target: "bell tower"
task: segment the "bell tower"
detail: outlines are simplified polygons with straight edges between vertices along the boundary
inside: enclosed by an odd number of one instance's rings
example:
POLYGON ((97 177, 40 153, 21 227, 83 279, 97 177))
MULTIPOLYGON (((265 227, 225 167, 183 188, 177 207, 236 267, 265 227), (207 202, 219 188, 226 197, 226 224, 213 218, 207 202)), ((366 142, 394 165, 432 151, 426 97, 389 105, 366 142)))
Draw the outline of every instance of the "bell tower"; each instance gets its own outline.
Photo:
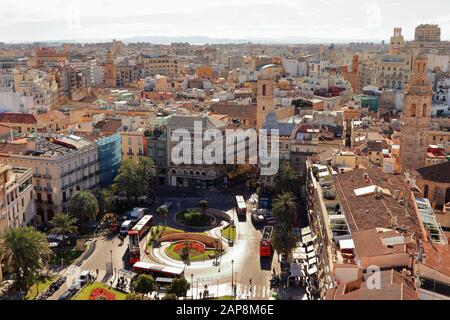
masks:
POLYGON ((274 106, 275 104, 274 99, 274 95, 275 81, 271 77, 265 76, 260 76, 257 82, 257 128, 259 129, 264 126, 264 122, 268 113, 274 110, 274 106))
POLYGON ((112 54, 110 50, 107 53, 105 66, 104 69, 104 80, 107 87, 116 87, 117 84, 116 79, 116 69, 114 59, 112 54))
POLYGON ((427 133, 429 129, 430 123, 432 100, 432 88, 429 81, 427 73, 427 60, 423 57, 417 57, 414 61, 410 82, 405 93, 402 117, 401 142, 400 149, 400 159, 402 171, 415 170, 426 166, 427 150, 427 133))

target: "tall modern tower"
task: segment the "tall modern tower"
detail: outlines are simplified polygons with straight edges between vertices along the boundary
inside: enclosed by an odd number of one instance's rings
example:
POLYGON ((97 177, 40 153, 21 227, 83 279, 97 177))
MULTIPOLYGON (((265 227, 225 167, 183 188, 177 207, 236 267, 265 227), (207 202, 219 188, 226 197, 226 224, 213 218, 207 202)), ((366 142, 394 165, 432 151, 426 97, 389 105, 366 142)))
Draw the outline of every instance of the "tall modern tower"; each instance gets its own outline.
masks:
POLYGON ((400 155, 401 167, 403 171, 411 170, 415 170, 426 166, 427 148, 427 133, 429 129, 432 103, 432 89, 427 74, 427 59, 422 57, 417 57, 414 61, 410 82, 405 93, 402 119, 401 140, 400 155))

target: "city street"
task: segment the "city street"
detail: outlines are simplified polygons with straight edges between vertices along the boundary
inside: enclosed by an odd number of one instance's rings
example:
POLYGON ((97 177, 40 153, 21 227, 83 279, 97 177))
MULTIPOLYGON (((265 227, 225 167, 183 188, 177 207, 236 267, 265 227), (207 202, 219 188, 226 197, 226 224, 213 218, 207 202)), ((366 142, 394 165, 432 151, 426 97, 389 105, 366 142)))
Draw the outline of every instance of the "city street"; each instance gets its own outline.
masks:
MULTIPOLYGON (((232 281, 236 286, 236 294, 238 298, 247 298, 257 300, 268 300, 272 295, 269 282, 273 269, 279 274, 279 267, 276 254, 271 258, 259 258, 259 247, 261 232, 252 225, 249 209, 247 213, 247 219, 243 221, 238 220, 235 214, 235 195, 244 194, 247 200, 250 195, 241 187, 227 192, 205 191, 196 192, 190 191, 159 190, 160 195, 151 210, 155 215, 157 207, 169 199, 174 201, 167 220, 168 226, 179 228, 173 218, 178 211, 183 209, 197 207, 200 200, 207 199, 210 207, 227 212, 232 215, 235 221, 237 230, 237 239, 233 246, 229 247, 227 253, 221 257, 219 265, 214 266, 213 261, 197 262, 187 266, 174 260, 160 258, 156 262, 174 266, 185 266, 185 278, 194 285, 187 296, 199 297, 199 293, 207 284, 210 295, 229 296, 233 295, 232 281)), ((112 261, 114 274, 121 268, 129 268, 127 256, 128 238, 122 244, 117 237, 100 236, 96 239, 95 250, 80 266, 69 266, 59 274, 67 276, 67 282, 50 299, 56 299, 68 289, 81 271, 100 271, 96 280, 109 285, 116 277, 106 272, 106 264, 112 261)), ((286 293, 298 299, 302 298, 300 290, 296 290, 291 293, 286 293)), ((144 250, 146 238, 141 241, 141 249, 144 250)), ((143 260, 150 260, 146 256, 143 260)), ((220 236, 220 232, 215 236, 220 236)))

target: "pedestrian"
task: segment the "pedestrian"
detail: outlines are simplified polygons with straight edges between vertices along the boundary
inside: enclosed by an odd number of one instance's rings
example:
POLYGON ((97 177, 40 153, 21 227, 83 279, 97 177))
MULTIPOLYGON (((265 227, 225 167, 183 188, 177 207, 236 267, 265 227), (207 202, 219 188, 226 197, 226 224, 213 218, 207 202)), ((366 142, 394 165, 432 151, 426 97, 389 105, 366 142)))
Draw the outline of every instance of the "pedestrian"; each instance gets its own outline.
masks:
POLYGON ((97 278, 99 273, 99 269, 97 267, 96 272, 96 278, 97 278))
POLYGON ((250 278, 249 281, 250 285, 252 285, 252 278, 250 278))

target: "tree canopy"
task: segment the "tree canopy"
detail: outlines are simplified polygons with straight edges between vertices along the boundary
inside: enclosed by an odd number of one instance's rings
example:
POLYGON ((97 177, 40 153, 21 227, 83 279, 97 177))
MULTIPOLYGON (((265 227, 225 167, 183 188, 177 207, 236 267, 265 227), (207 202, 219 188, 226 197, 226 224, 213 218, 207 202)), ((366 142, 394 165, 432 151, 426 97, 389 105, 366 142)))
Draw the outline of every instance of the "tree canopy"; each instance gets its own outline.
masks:
POLYGON ((52 253, 45 234, 39 232, 31 227, 22 227, 18 228, 10 228, 5 231, 0 240, 0 255, 3 259, 8 269, 11 270, 15 288, 24 292, 28 290, 39 278, 42 271, 51 257, 52 253))

